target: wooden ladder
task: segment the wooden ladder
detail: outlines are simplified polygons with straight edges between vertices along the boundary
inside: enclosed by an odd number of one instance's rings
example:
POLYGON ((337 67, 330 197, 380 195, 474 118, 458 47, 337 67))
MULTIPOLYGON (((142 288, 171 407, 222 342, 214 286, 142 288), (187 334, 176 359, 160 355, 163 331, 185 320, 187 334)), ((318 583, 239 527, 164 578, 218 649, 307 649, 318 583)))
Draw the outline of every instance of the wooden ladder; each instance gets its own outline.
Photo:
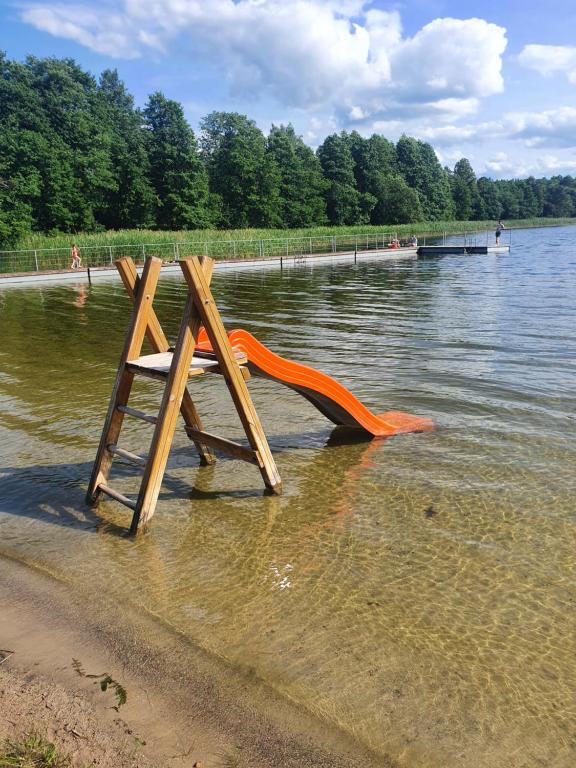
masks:
POLYGON ((147 257, 142 275, 138 277, 134 263, 130 258, 120 259, 116 264, 126 289, 135 303, 87 493, 87 502, 94 505, 103 493, 133 510, 130 535, 138 535, 144 531, 155 509, 177 422, 178 412, 182 413, 186 432, 196 446, 202 464, 211 464, 216 460, 211 448, 258 466, 267 488, 278 494, 282 492, 281 480, 264 432, 246 384, 249 373, 244 365, 246 358, 233 351, 209 287, 214 262, 208 258, 189 257, 179 261, 189 289, 176 345, 171 348, 152 306, 162 264, 161 258, 147 257), (187 388, 188 378, 206 373, 217 373, 224 377, 248 440, 249 448, 203 430, 199 414, 187 388), (127 405, 135 375, 166 381, 160 407, 157 416, 149 415, 127 405), (155 426, 148 456, 144 458, 120 447, 118 443, 125 414, 155 426), (115 455, 144 468, 137 500, 131 499, 109 486, 108 478, 115 455), (201 325, 205 328, 214 352, 212 357, 193 355, 201 325), (145 336, 154 348, 154 354, 140 356, 145 336))

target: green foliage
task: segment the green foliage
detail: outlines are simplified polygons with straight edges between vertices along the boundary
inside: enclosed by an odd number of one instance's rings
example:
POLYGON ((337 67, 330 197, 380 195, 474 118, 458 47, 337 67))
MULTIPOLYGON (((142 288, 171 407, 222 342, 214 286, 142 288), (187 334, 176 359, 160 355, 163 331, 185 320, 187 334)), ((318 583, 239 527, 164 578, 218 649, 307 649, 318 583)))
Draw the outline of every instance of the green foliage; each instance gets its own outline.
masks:
POLYGON ((218 196, 219 207, 218 225, 224 228, 253 226, 260 227, 280 226, 282 221, 280 193, 281 176, 273 153, 267 152, 266 139, 253 120, 237 113, 213 112, 201 121, 201 144, 203 156, 208 170, 211 192, 218 196))
POLYGON ((399 169, 408 185, 418 192, 422 207, 422 211, 424 218, 430 221, 448 219, 453 216, 453 204, 450 192, 450 182, 447 174, 440 164, 432 147, 427 143, 403 135, 399 140, 396 147, 399 169))
POLYGON ((459 220, 469 220, 480 217, 482 210, 481 201, 479 193, 475 174, 468 160, 463 158, 455 164, 453 175, 450 177, 454 206, 455 218, 459 220))
POLYGON ((326 186, 319 160, 312 151, 295 132, 291 125, 281 127, 272 126, 267 143, 268 152, 279 170, 279 186, 281 226, 287 228, 321 225, 327 223, 325 194, 326 186))
POLYGON ((370 201, 362 200, 362 196, 357 187, 354 172, 355 162, 348 141, 347 135, 343 132, 341 135, 335 134, 327 137, 317 152, 324 176, 327 181, 326 195, 327 213, 329 222, 334 225, 347 225, 369 221, 370 209, 370 201))
POLYGON ((151 95, 143 113, 147 130, 147 146, 150 164, 150 176, 156 196, 156 222, 160 229, 195 228, 211 225, 211 218, 208 206, 208 178, 200 158, 194 133, 185 119, 181 105, 158 92, 151 95))
POLYGON ((54 745, 42 737, 36 734, 28 734, 21 740, 6 740, 0 747, 0 768, 67 768, 70 764, 70 760, 66 757, 59 755, 54 745))
POLYGON ((119 229, 130 226, 137 227, 151 226, 155 222, 154 215, 155 196, 150 177, 150 166, 145 139, 144 120, 142 113, 134 108, 133 98, 126 90, 119 78, 116 70, 106 70, 101 75, 98 88, 101 101, 102 118, 111 136, 110 158, 113 171, 114 185, 111 189, 100 212, 98 219, 107 229, 119 229))

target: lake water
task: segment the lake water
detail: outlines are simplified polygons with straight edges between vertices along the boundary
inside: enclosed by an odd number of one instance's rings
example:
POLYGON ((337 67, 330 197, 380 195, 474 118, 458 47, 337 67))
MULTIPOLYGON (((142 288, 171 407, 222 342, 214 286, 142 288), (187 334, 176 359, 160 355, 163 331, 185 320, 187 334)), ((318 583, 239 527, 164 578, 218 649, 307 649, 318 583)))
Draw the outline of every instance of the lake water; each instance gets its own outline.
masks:
MULTIPOLYGON (((326 420, 297 394, 270 382, 252 379, 249 384, 283 479, 283 497, 265 496, 257 469, 222 457, 215 467, 200 468, 194 449, 179 429, 150 533, 136 543, 117 534, 130 523, 131 512, 108 500, 90 511, 84 497, 131 308, 119 281, 0 289, 0 551, 37 564, 112 601, 128 600, 212 652, 251 673, 384 756, 389 755, 410 768, 575 766, 576 762, 576 228, 514 231, 510 255, 438 257, 427 260, 308 266, 285 270, 215 273, 212 289, 228 327, 245 327, 276 352, 333 374, 375 411, 404 410, 435 419, 436 432, 344 444, 326 420)), ((222 380, 204 376, 189 386, 209 430, 236 439, 242 432, 222 380)), ((165 329, 175 335, 184 296, 182 280, 162 279, 155 305, 165 329)), ((131 404, 152 413, 158 408, 160 385, 139 379, 131 404)), ((122 445, 144 453, 151 433, 147 425, 127 419, 122 445)), ((138 471, 115 463, 111 484, 131 495, 138 486, 138 471)))

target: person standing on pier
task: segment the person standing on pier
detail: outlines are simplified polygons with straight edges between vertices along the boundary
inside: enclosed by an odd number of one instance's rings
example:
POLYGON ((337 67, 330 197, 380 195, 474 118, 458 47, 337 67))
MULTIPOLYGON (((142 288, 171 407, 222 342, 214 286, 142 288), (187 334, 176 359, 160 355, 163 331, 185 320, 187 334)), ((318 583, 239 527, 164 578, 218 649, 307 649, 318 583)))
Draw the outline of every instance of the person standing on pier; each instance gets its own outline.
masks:
POLYGON ((502 232, 502 230, 506 228, 505 227, 501 220, 499 219, 497 224, 496 226, 495 239, 496 245, 500 245, 500 239, 502 232))
POLYGON ((78 269, 81 265, 81 259, 80 255, 79 250, 76 244, 73 244, 71 248, 71 256, 72 260, 71 269, 78 269))

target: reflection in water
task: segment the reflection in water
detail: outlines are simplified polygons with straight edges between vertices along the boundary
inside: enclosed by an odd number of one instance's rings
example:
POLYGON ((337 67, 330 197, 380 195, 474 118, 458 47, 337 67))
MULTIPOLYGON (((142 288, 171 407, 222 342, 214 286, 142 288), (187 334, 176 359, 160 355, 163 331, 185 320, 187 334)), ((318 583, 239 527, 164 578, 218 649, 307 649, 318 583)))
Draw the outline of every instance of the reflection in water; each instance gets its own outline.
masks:
MULTIPOLYGON (((355 442, 328 423, 300 397, 268 381, 252 380, 250 386, 286 488, 282 498, 264 494, 255 468, 227 459, 203 468, 183 433, 178 433, 150 534, 135 543, 123 537, 130 513, 109 501, 90 511, 83 499, 131 307, 119 282, 94 284, 89 291, 58 286, 3 290, 0 299, 0 548, 43 565, 116 601, 128 599, 203 646, 264 680, 374 748, 412 766, 511 768, 540 765, 567 768, 575 764, 576 617, 574 396, 576 380, 571 228, 520 233, 509 257, 450 257, 420 262, 214 275, 214 289, 228 327, 244 326, 277 352, 335 375, 374 410, 408 410, 432 417, 440 427, 436 433, 403 436, 387 441, 355 442)), ((243 434, 223 383, 207 377, 191 385, 207 427, 234 439, 243 434)), ((174 335, 184 295, 180 280, 163 280, 158 295, 160 321, 174 335)), ((159 385, 139 381, 134 406, 150 412, 159 405, 159 385)), ((148 425, 128 423, 126 449, 142 451, 152 435, 148 425)), ((113 484, 130 494, 140 478, 135 468, 117 464, 113 484)))

